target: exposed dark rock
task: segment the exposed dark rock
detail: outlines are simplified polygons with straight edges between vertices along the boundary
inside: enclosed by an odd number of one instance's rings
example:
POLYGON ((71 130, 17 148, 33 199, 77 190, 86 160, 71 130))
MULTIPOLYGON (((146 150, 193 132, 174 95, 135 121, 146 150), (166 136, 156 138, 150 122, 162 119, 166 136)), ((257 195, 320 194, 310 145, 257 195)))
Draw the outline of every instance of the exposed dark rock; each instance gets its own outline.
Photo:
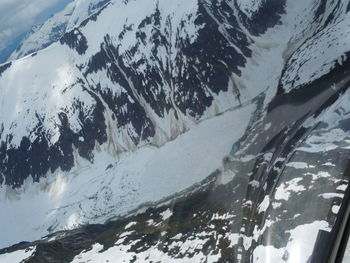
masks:
MULTIPOLYGON (((279 24, 281 16, 285 11, 284 8, 285 8, 286 0, 271 0, 267 1, 262 1, 262 6, 259 11, 253 14, 251 18, 247 17, 243 12, 240 12, 240 15, 244 24, 245 24, 252 34, 259 35, 265 33, 267 29, 279 24)), ((239 7, 236 5, 237 9, 239 7)))
POLYGON ((7 69, 11 67, 12 63, 13 62, 11 62, 1 65, 0 66, 0 78, 1 76, 7 69))
POLYGON ((60 39, 60 43, 68 45, 71 49, 73 49, 77 51, 79 55, 85 54, 86 51, 88 47, 88 43, 86 37, 82 34, 78 28, 76 28, 71 31, 67 33, 60 39))

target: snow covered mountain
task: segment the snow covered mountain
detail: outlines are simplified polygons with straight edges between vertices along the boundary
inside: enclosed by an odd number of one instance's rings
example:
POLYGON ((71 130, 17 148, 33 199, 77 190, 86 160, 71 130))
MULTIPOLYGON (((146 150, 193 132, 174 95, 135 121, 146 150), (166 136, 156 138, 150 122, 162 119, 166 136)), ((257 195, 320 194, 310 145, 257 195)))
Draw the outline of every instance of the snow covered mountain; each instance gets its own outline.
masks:
MULTIPOLYGON (((25 239, 36 239, 50 232, 74 227, 82 223, 92 223, 103 222, 109 218, 127 213, 145 202, 155 201, 183 190, 214 172, 236 139, 228 129, 225 134, 211 133, 210 129, 220 132, 215 124, 206 131, 208 138, 218 136, 219 141, 214 144, 209 140, 203 147, 213 148, 207 157, 210 162, 200 170, 192 165, 181 173, 174 171, 165 176, 164 169, 158 168, 158 156, 149 171, 126 164, 125 172, 121 169, 123 161, 133 163, 140 159, 145 162, 143 151, 160 147, 205 120, 238 106, 246 104, 241 113, 245 120, 241 122, 237 134, 241 137, 254 109, 249 102, 262 91, 254 88, 250 89, 239 88, 237 79, 251 51, 247 46, 250 40, 239 28, 241 23, 234 16, 224 12, 228 6, 233 13, 240 10, 223 2, 217 2, 224 7, 217 9, 212 2, 182 1, 175 3, 152 1, 142 4, 138 1, 114 1, 64 35, 60 41, 41 51, 1 66, 1 116, 7 116, 1 120, 0 146, 1 196, 1 207, 13 213, 4 219, 2 226, 8 237, 2 240, 5 245, 25 239), (152 178, 156 182, 170 177, 179 182, 157 192, 143 181, 152 178), (11 220, 21 210, 27 223, 23 225, 23 230, 14 235, 11 220), (32 215, 29 203, 42 203, 36 213, 32 215), (106 174, 110 174, 120 191, 114 191, 106 174), (91 183, 99 175, 101 186, 91 188, 91 183), (185 173, 194 176, 180 182, 185 173), (74 185, 84 185, 80 193, 74 185), (101 196, 101 189, 107 188, 106 193, 101 196), (143 193, 153 193, 149 197, 143 193), (130 158, 129 152, 135 152, 130 158), (115 212, 109 212, 112 206, 115 212), (120 173, 121 177, 114 175, 120 173)), ((177 166, 189 166, 192 161, 202 161, 187 148, 187 158, 177 166)), ((178 149, 185 146, 180 144, 169 149, 178 149)), ((194 136, 200 136, 204 131, 198 131, 194 136)), ((228 113, 224 118, 234 118, 228 113)), ((162 153, 156 151, 155 157, 162 153)))
MULTIPOLYGON (((348 187, 347 163, 350 146, 350 128, 348 39, 350 23, 349 1, 293 0, 186 0, 170 1, 162 0, 112 0, 90 16, 86 13, 74 13, 78 5, 88 6, 92 2, 80 0, 47 22, 47 30, 41 43, 49 43, 54 23, 61 21, 66 33, 48 48, 42 49, 46 44, 35 44, 39 52, 0 66, 0 211, 8 211, 0 220, 0 248, 21 242, 38 240, 48 234, 53 234, 40 241, 21 244, 0 251, 0 261, 23 260, 62 262, 101 262, 123 258, 127 262, 150 262, 161 259, 166 262, 294 262, 296 254, 303 263, 317 254, 313 246, 322 231, 325 244, 332 244, 330 236, 337 228, 348 187), (301 252, 297 244, 303 244, 303 233, 307 233, 310 241, 301 252), (54 233, 58 231, 75 229, 83 225, 109 222, 107 224, 54 233), (58 254, 52 253, 52 246, 59 250, 58 254), (308 206, 318 203, 317 209, 308 206)), ((29 40, 15 57, 24 55, 32 49, 29 40)))
POLYGON ((67 5, 65 9, 54 15, 42 24, 35 25, 25 38, 7 60, 10 61, 20 58, 45 48, 53 43, 58 41, 65 33, 71 31, 74 27, 78 25, 109 2, 109 0, 75 0, 67 5))

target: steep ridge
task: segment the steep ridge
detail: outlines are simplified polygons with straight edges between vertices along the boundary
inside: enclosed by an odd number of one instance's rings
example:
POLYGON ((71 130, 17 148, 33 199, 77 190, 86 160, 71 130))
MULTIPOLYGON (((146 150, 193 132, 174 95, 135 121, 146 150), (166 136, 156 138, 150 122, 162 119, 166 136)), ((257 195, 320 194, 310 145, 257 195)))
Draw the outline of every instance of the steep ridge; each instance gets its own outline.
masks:
POLYGON ((79 26, 81 22, 97 11, 109 2, 109 0, 75 0, 67 5, 62 11, 54 15, 42 24, 35 25, 19 45, 12 53, 7 60, 10 61, 23 57, 43 49, 55 42, 56 42, 67 32, 71 31, 74 27, 79 26))

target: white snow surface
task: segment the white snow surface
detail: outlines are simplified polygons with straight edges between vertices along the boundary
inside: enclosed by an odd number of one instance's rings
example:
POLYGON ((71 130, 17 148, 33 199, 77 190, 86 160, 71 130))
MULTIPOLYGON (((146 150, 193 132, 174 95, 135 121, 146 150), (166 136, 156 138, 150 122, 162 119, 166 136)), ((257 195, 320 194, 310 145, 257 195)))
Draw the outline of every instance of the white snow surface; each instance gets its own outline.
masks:
MULTIPOLYGON (((101 223, 112 217, 125 214, 146 202, 154 202, 185 189, 205 178, 221 166, 223 157, 229 153, 234 142, 238 140, 244 133, 250 118, 255 109, 254 104, 234 111, 229 111, 219 116, 202 122, 183 135, 159 148, 151 146, 146 146, 131 153, 124 154, 117 163, 115 158, 103 151, 96 151, 95 163, 91 164, 87 160, 77 158, 75 168, 69 173, 57 172, 34 184, 29 178, 21 188, 15 189, 4 185, 0 186, 0 210, 7 213, 0 218, 0 232, 2 236, 0 240, 0 248, 25 240, 35 240, 51 232, 63 229, 71 229, 85 223, 101 223), (113 167, 106 169, 111 163, 113 167)), ((171 214, 165 213, 163 217, 167 217, 171 214)))
MULTIPOLYGON (((57 113, 63 111, 68 112, 68 119, 73 121, 70 125, 76 133, 81 129, 81 124, 77 121, 77 113, 72 108, 72 103, 78 100, 84 102, 84 110, 87 117, 95 105, 92 98, 76 84, 77 78, 82 78, 77 70, 75 65, 85 65, 90 57, 98 52, 106 34, 110 35, 113 43, 120 46, 119 52, 123 55, 128 49, 136 44, 135 31, 136 27, 126 32, 121 41, 115 36, 115 32, 122 32, 125 26, 139 24, 146 15, 152 14, 157 6, 164 17, 170 17, 174 28, 181 24, 183 17, 195 14, 198 8, 198 2, 193 0, 187 1, 183 0, 174 2, 151 0, 144 4, 139 1, 131 0, 126 3, 125 1, 112 1, 109 7, 103 10, 97 21, 91 21, 81 29, 82 33, 88 40, 88 48, 84 56, 79 56, 73 51, 62 45, 54 44, 41 52, 36 56, 14 61, 12 66, 4 72, 0 79, 1 99, 0 116, 8 116, 0 121, 4 126, 1 140, 10 134, 14 136, 11 142, 11 147, 19 146, 21 139, 35 128, 41 122, 37 119, 45 117, 44 128, 49 144, 55 143, 59 135, 59 122, 57 113)), ((248 58, 246 66, 242 70, 242 76, 236 79, 242 95, 242 102, 246 102, 260 94, 262 90, 267 91, 266 104, 274 96, 280 76, 286 57, 286 53, 293 53, 296 40, 309 26, 308 20, 312 21, 310 11, 315 9, 315 1, 298 1, 287 1, 287 14, 283 16, 281 25, 271 28, 261 37, 250 37, 255 41, 251 47, 253 54, 252 58, 248 58), (271 65, 268 67, 260 67, 265 64, 271 65)), ((156 124, 156 135, 153 143, 160 145, 187 129, 193 124, 193 120, 184 116, 180 116, 180 121, 175 119, 172 111, 164 119, 160 118, 151 109, 146 108, 147 115, 152 117, 156 124)), ((214 104, 203 114, 203 119, 210 117, 235 105, 233 92, 223 92, 214 97, 214 104)), ((90 6, 96 4, 99 0, 76 0, 73 4, 77 7, 72 11, 72 4, 63 13, 73 12, 72 17, 86 18, 90 6)), ((127 64, 135 62, 142 58, 152 62, 150 49, 152 44, 148 43, 138 45, 138 52, 130 59, 127 55, 123 56, 123 60, 128 59, 127 64)), ((117 131, 117 142, 123 151, 135 150, 127 135, 135 132, 126 126, 125 131, 117 131)), ((88 81, 100 83, 102 87, 111 87, 112 83, 106 78, 106 72, 100 71, 88 76, 88 81)), ((193 22, 195 15, 186 22, 185 30, 180 33, 191 41, 196 38, 197 29, 193 22)), ((250 8, 258 8, 261 1, 240 1, 241 5, 246 5, 250 8)), ((159 57, 160 61, 166 61, 166 50, 159 50, 159 57)), ((164 18, 160 26, 161 30, 165 30, 164 18)), ((123 92, 122 87, 116 87, 117 91, 112 92, 123 92)), ((304 71, 299 71, 298 76, 303 78, 304 71)), ((144 67, 140 66, 137 71, 144 72, 144 67)), ((155 28, 146 28, 147 34, 155 28)), ((74 18, 70 18, 76 24, 80 24, 74 18)))
POLYGON ((37 136, 33 134, 38 123, 38 118, 47 119, 43 123, 48 141, 52 144, 56 142, 59 136, 59 126, 60 122, 57 114, 63 110, 69 110, 69 119, 73 122, 71 127, 75 130, 79 129, 80 124, 76 115, 79 114, 71 108, 73 103, 77 98, 85 102, 87 114, 95 103, 87 92, 82 90, 82 88, 76 85, 76 75, 79 74, 72 59, 72 52, 69 48, 63 47, 56 42, 51 47, 39 52, 36 56, 29 59, 25 58, 14 61, 11 66, 0 79, 1 94, 0 101, 0 116, 7 116, 1 120, 4 129, 0 138, 3 142, 8 134, 13 134, 13 139, 11 146, 18 146, 24 136, 28 136, 33 142, 37 136))
POLYGON ((304 162, 288 162, 286 166, 295 168, 296 169, 302 169, 311 168, 315 168, 315 166, 310 165, 304 162))
POLYGON ((81 24, 85 19, 96 12, 98 12, 101 7, 99 7, 100 2, 103 5, 110 1, 105 0, 75 0, 74 3, 75 3, 75 7, 74 11, 71 15, 69 20, 68 23, 66 31, 68 32, 70 31, 81 24))
POLYGON ((259 206, 259 213, 261 213, 266 212, 266 211, 268 208, 270 204, 270 199, 268 195, 266 195, 263 200, 259 206))
POLYGON ((65 9, 51 17, 45 22, 41 25, 37 25, 32 31, 22 42, 18 49, 13 52, 7 61, 11 61, 17 59, 46 47, 48 45, 52 44, 52 38, 57 34, 61 36, 66 32, 66 27, 69 20, 74 10, 75 6, 75 2, 70 2, 65 9), (60 32, 57 32, 58 28, 60 28, 60 32))
POLYGON ((224 234, 219 234, 215 231, 205 231, 194 234, 189 238, 183 240, 179 240, 184 237, 180 234, 175 236, 171 242, 167 246, 169 250, 175 253, 165 253, 159 249, 158 244, 148 247, 143 252, 135 252, 129 250, 135 244, 139 242, 139 240, 132 241, 125 245, 125 233, 121 234, 118 241, 115 244, 115 246, 103 251, 103 245, 98 243, 94 244, 90 250, 84 251, 75 257, 72 263, 93 262, 99 263, 108 262, 129 262, 133 259, 137 263, 155 262, 174 263, 190 263, 194 262, 199 263, 211 263, 218 262, 221 256, 221 253, 211 253, 207 255, 202 251, 205 244, 210 240, 216 239, 214 246, 218 246, 220 238, 224 238, 230 242, 229 247, 232 247, 238 243, 239 238, 238 234, 228 232, 224 234))
POLYGON ((295 178, 289 181, 285 182, 284 182, 279 186, 277 188, 275 194, 275 200, 288 200, 290 197, 292 193, 296 193, 307 190, 306 189, 305 186, 299 184, 299 182, 303 180, 303 178, 295 178))
POLYGON ((298 38, 292 39, 290 42, 291 49, 285 55, 293 53, 288 62, 286 74, 283 75, 282 82, 285 91, 289 93, 292 89, 299 88, 301 85, 309 83, 319 78, 327 73, 334 68, 336 64, 342 64, 346 58, 345 54, 348 50, 348 39, 350 31, 350 17, 347 13, 347 1, 327 1, 326 3, 324 15, 314 21, 311 14, 316 13, 318 1, 305 1, 309 4, 301 4, 300 17, 304 18, 302 23, 303 27, 299 27, 304 29, 298 38), (326 19, 330 16, 333 11, 331 23, 326 25, 326 19), (300 44, 303 44, 294 52, 294 48, 300 44))
MULTIPOLYGON (((101 153, 96 148, 96 157, 93 165, 77 156, 75 168, 69 173, 57 172, 35 184, 29 179, 22 188, 14 190, 3 185, 0 189, 0 211, 7 211, 7 216, 0 218, 0 231, 7 238, 1 238, 0 248, 25 239, 30 240, 37 239, 51 231, 73 228, 81 224, 102 222, 111 217, 124 214, 145 202, 155 201, 180 191, 196 183, 221 166, 222 157, 228 154, 233 143, 243 134, 254 107, 250 106, 233 112, 229 112, 210 120, 204 121, 176 139, 159 148, 148 146, 138 149, 134 152, 124 154, 117 163, 115 158, 107 154, 103 145, 101 153), (35 207, 28 204, 41 204, 35 207), (112 168, 106 169, 112 163, 112 168)), ((72 61, 75 56, 74 51, 56 44, 38 53, 36 57, 18 60, 5 72, 0 80, 0 85, 5 95, 0 103, 0 115, 8 117, 4 121, 4 134, 15 134, 12 144, 18 145, 22 136, 35 127, 35 113, 45 112, 49 121, 44 123, 52 142, 56 141, 58 120, 55 114, 66 107, 70 107, 72 100, 77 97, 86 102, 86 113, 93 107, 91 98, 81 90, 68 89, 68 95, 60 96, 66 86, 75 85, 75 64, 86 63, 86 59, 97 52, 106 33, 118 32, 125 24, 125 20, 132 12, 135 25, 148 13, 153 12, 152 4, 130 0, 126 8, 124 1, 114 1, 111 8, 105 9, 97 22, 90 22, 81 32, 89 39, 93 39, 85 55, 72 61), (57 68, 57 72, 45 72, 45 68, 34 66, 49 63, 49 67, 57 68), (49 75, 46 80, 34 78, 40 71, 43 76, 49 75), (118 16, 114 15, 121 7, 125 14, 118 16), (110 16, 115 16, 113 23, 108 20, 110 16), (26 79, 31 79, 29 83, 24 83, 26 79), (103 33, 99 28, 107 29, 103 33)), ((257 96, 263 89, 267 91, 266 103, 274 96, 281 72, 275 69, 282 69, 287 57, 295 52, 296 47, 306 39, 313 30, 312 18, 310 10, 315 10, 315 1, 296 0, 287 2, 287 15, 282 16, 282 24, 268 30, 262 38, 254 37, 253 56, 247 60, 247 65, 242 70, 242 75, 237 81, 242 90, 243 101, 257 96), (294 32, 291 40, 290 31, 294 32)), ((336 38, 336 33, 345 36, 348 32, 348 18, 344 18, 333 25, 334 31, 327 27, 324 31, 317 36, 318 41, 313 43, 311 52, 314 56, 310 58, 302 55, 310 47, 308 42, 298 50, 298 61, 291 65, 283 80, 288 91, 327 72, 337 63, 342 63, 345 38, 336 38), (320 61, 320 52, 328 44, 333 45, 325 60, 320 61), (337 40, 333 43, 327 43, 327 34, 337 40), (293 86, 289 80, 299 79, 293 86), (304 68, 296 68, 304 63, 304 68)), ((322 149, 329 150, 338 148, 337 144, 350 136, 341 130, 331 130, 328 134, 310 137, 307 146, 298 150, 313 152, 322 149)), ((175 26, 184 13, 194 13, 197 7, 196 1, 160 1, 159 7, 165 15, 172 15, 175 26)), ((278 188, 275 196, 276 200, 288 200, 291 194, 305 189, 299 184, 301 177, 283 184, 278 188)), ((255 262, 265 262, 266 257, 281 258, 282 252, 272 247, 258 247, 254 253, 255 262)), ((225 94, 220 93, 217 102, 207 113, 206 117, 216 114, 213 109, 221 105, 219 111, 232 105, 225 101, 225 94)), ((121 53, 134 44, 134 31, 130 30, 126 35, 121 46, 121 53)), ((261 1, 243 1, 238 1, 244 10, 258 10, 261 1)), ((303 230, 312 232, 312 238, 319 228, 326 228, 325 222, 317 222, 304 226, 303 230)), ((149 58, 149 47, 141 45, 137 56, 149 58)), ((125 257, 124 248, 111 248, 114 256, 125 257)), ((196 36, 196 28, 189 28, 187 33, 193 40, 196 36)), ((300 229, 295 229, 289 244, 294 244, 300 229)), ((85 251, 81 256, 88 259, 99 255, 85 251)), ((164 119, 159 122, 159 126, 169 127, 164 119)), ((92 250, 101 251, 101 245, 96 244, 92 250)), ((72 123, 72 128, 79 129, 79 123, 72 123)), ((264 209, 269 200, 267 198, 260 209, 264 209)), ((305 165, 294 163, 294 169, 305 165)), ((70 110, 70 119, 77 119, 70 110)), ((349 92, 343 99, 349 98, 349 92)), ((101 258, 94 258, 99 263, 101 258)), ((295 247, 296 256, 299 250, 295 247)))
POLYGON ((237 3, 241 11, 247 15, 247 17, 252 18, 252 17, 255 13, 259 11, 259 9, 261 6, 266 0, 249 0, 251 1, 243 0, 237 0, 237 3))
MULTIPOLYGON (((286 1, 286 13, 281 16, 281 23, 269 29, 262 35, 258 37, 254 36, 249 37, 255 42, 249 47, 252 51, 252 57, 247 59, 247 63, 242 70, 242 75, 237 81, 241 89, 244 97, 256 97, 262 90, 266 92, 265 105, 267 105, 276 94, 283 68, 286 67, 290 68, 287 73, 296 75, 297 73, 298 78, 304 79, 304 72, 293 67, 295 65, 286 65, 287 60, 296 50, 316 29, 312 27, 314 19, 314 14, 320 1, 314 0, 307 1, 301 0, 295 0, 293 1, 286 1)), ((254 14, 259 8, 264 0, 239 0, 238 3, 248 16, 254 14)), ((295 87, 285 80, 286 90, 291 90, 295 87)), ((324 67, 323 72, 328 72, 331 68, 328 64, 324 67)), ((332 55, 330 51, 329 54, 334 60, 338 59, 337 54, 332 55)), ((314 65, 310 70, 320 68, 314 65)), ((309 75, 308 71, 304 71, 307 78, 309 75)), ((327 56, 325 60, 331 60, 327 56)), ((286 79, 288 75, 283 75, 286 79)))
MULTIPOLYGON (((214 116, 238 104, 232 91, 214 95, 214 104, 198 119, 194 120, 190 117, 180 115, 180 120, 175 120, 173 112, 163 118, 156 115, 149 105, 140 100, 157 129, 155 138, 151 143, 161 147, 146 146, 147 141, 140 143, 141 148, 132 147, 128 135, 134 131, 114 130, 107 136, 109 140, 126 150, 123 155, 116 158, 115 152, 110 151, 108 142, 104 145, 96 145, 94 163, 92 164, 81 158, 75 151, 75 167, 68 173, 57 171, 53 174, 49 174, 38 183, 34 183, 30 177, 20 189, 13 189, 4 185, 0 186, 0 210, 8 212, 0 220, 2 237, 0 241, 0 248, 24 240, 34 240, 54 231, 73 228, 86 223, 103 222, 107 219, 119 215, 125 214, 145 202, 153 202, 182 190, 202 180, 221 166, 223 157, 229 153, 233 144, 244 132, 255 107, 249 106, 233 112, 229 112, 198 124, 198 122, 214 116), (173 141, 166 143, 187 129, 191 130, 173 141), (19 223, 12 224, 15 218, 19 223), (106 169, 112 163, 112 168, 106 169)), ((77 133, 81 128, 77 112, 72 105, 78 100, 84 103, 84 115, 89 116, 96 102, 76 81, 83 77, 75 65, 85 65, 99 50, 106 34, 111 36, 111 41, 121 44, 120 53, 127 52, 129 48, 136 44, 135 27, 128 31, 120 43, 116 34, 123 31, 123 27, 130 24, 137 25, 148 15, 152 14, 157 6, 164 17, 170 17, 174 28, 180 25, 185 15, 191 17, 184 21, 188 23, 181 32, 190 41, 195 40, 197 31, 193 21, 197 16, 189 16, 197 12, 198 2, 184 0, 173 2, 151 0, 147 2, 130 1, 113 1, 109 7, 103 10, 97 21, 91 21, 80 30, 88 40, 88 48, 85 54, 81 56, 67 46, 56 43, 38 52, 36 56, 29 56, 13 61, 11 67, 2 73, 0 80, 0 116, 7 116, 1 119, 2 131, 0 140, 4 141, 7 135, 13 135, 9 148, 19 146, 23 137, 28 135, 32 142, 36 139, 35 130, 38 123, 45 119, 42 125, 49 144, 55 143, 60 136, 58 112, 66 112, 72 130, 77 133)), ((103 86, 113 86, 113 92, 122 92, 123 88, 107 79, 105 72, 100 71, 89 75, 87 81, 95 81, 103 86)), ((141 58, 150 59, 150 47, 148 43, 139 45, 137 54, 130 59, 129 63, 141 58)), ((245 105, 253 97, 245 96, 245 105)), ((109 109, 105 106, 105 115, 111 115, 109 109)), ((79 1, 75 4, 85 5, 84 1, 79 1)), ((145 28, 151 32, 155 28, 145 28)), ((161 28, 165 27, 163 18, 161 28)), ((143 71, 142 66, 136 70, 143 71)), ((253 88, 253 95, 257 93, 253 88)))
MULTIPOLYGON (((76 101, 83 102, 84 110, 84 116, 91 117, 91 112, 96 106, 96 102, 87 91, 82 88, 77 79, 85 79, 75 65, 86 65, 91 57, 99 51, 106 35, 111 36, 111 40, 116 46, 120 46, 119 51, 125 64, 129 65, 142 59, 149 61, 155 60, 151 55, 152 41, 140 44, 135 55, 131 57, 128 54, 130 48, 137 45, 136 31, 137 27, 133 26, 125 34, 121 41, 116 34, 124 31, 124 26, 137 25, 147 16, 152 15, 158 7, 164 17, 170 17, 174 28, 179 27, 184 20, 186 25, 179 34, 191 41, 197 37, 197 30, 194 24, 195 16, 189 16, 197 12, 198 4, 195 0, 187 1, 183 0, 176 2, 158 1, 152 0, 145 2, 131 0, 127 1, 114 1, 106 8, 102 12, 96 21, 91 21, 80 29, 88 41, 88 48, 85 54, 79 57, 75 51, 60 43, 56 43, 32 56, 13 61, 11 67, 4 72, 0 78, 1 95, 0 108, 0 116, 7 116, 0 121, 3 128, 0 139, 5 141, 6 136, 13 135, 10 147, 18 147, 23 137, 31 133, 30 140, 34 141, 36 137, 34 128, 42 125, 49 144, 54 144, 60 136, 59 128, 60 124, 58 112, 65 112, 69 120, 71 129, 76 133, 82 129, 78 116, 79 112, 73 106, 76 101), (188 15, 189 19, 183 20, 188 15)), ((159 146, 188 129, 199 120, 177 112, 180 116, 176 119, 173 109, 162 118, 154 112, 142 96, 137 95, 137 91, 133 91, 148 116, 152 121, 156 130, 151 142, 159 146)), ((199 119, 206 119, 237 105, 233 91, 213 94, 214 102, 199 119)), ((110 139, 119 152, 135 150, 135 146, 130 137, 136 133, 131 124, 117 130, 113 129, 110 139)), ((88 75, 86 82, 97 83, 115 93, 121 93, 125 92, 124 88, 110 81, 104 69, 88 75)), ((115 127, 117 122, 107 117, 113 114, 105 104, 107 126, 115 127)), ((167 60, 166 50, 159 50, 159 58, 165 65, 167 60)), ((164 90, 169 97, 173 96, 171 87, 159 87, 164 90)), ((166 21, 162 18, 160 28, 165 31, 166 21)), ((143 64, 136 69, 142 75, 145 69, 143 64)), ((252 100, 252 96, 243 95, 245 102, 252 100)), ((145 29, 150 36, 153 29, 155 28, 151 27, 145 29)), ((80 1, 77 4, 86 6, 86 2, 80 1)))
MULTIPOLYGON (((211 254, 206 256, 201 252, 197 253, 192 257, 183 256, 182 258, 175 258, 161 251, 157 247, 152 247, 143 252, 137 253, 127 251, 131 248, 131 244, 126 245, 118 244, 122 242, 117 242, 116 246, 112 247, 105 251, 103 251, 103 245, 96 243, 98 244, 93 245, 92 249, 88 251, 84 251, 80 254, 75 257, 72 263, 91 262, 97 263, 112 262, 131 262, 131 260, 136 259, 135 263, 156 262, 188 263, 196 262, 200 263, 211 262, 217 262, 221 256, 218 253, 217 255, 211 254)), ((177 242, 173 243, 171 248, 179 247, 180 250, 185 252, 193 253, 195 249, 199 249, 204 246, 207 241, 206 239, 196 238, 191 240, 187 240, 184 242, 177 242)))
POLYGON ((35 252, 36 248, 37 247, 29 247, 28 249, 24 250, 18 250, 13 252, 2 254, 0 256, 0 263, 20 263, 27 259, 35 252))
POLYGON ((168 208, 168 209, 161 213, 162 219, 164 221, 168 219, 172 216, 173 212, 168 208))
POLYGON ((38 51, 50 45, 60 39, 63 34, 70 31, 81 24, 88 17, 95 12, 99 10, 98 3, 107 3, 107 0, 75 0, 70 3, 61 11, 55 14, 42 24, 36 26, 32 30, 22 42, 18 49, 15 50, 10 56, 8 60, 9 61, 15 60, 34 52, 38 51))
POLYGON ((350 132, 345 131, 339 128, 334 128, 336 129, 331 129, 328 131, 324 132, 321 134, 313 134, 312 136, 308 137, 306 141, 304 146, 299 147, 295 150, 314 153, 315 152, 327 152, 333 150, 334 150, 340 147, 340 145, 349 145, 345 140, 350 138, 350 132))
POLYGON ((289 231, 291 235, 289 239, 286 247, 278 249, 273 246, 265 246, 261 245, 256 248, 253 253, 253 263, 260 263, 273 262, 302 263, 307 262, 313 251, 315 243, 319 230, 330 231, 329 224, 325 221, 315 221, 315 222, 308 224, 301 225, 289 231), (289 256, 287 260, 284 259, 284 254, 285 256, 287 251, 289 256))

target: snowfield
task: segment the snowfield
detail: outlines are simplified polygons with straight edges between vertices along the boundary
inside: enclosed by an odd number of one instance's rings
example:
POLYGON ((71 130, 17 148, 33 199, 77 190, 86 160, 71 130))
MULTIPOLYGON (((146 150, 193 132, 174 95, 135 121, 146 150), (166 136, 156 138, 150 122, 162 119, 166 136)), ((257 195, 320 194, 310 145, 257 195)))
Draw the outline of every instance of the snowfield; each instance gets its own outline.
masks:
POLYGON ((19 250, 14 252, 2 254, 0 256, 0 262, 3 263, 19 263, 29 258, 35 253, 36 247, 31 247, 25 250, 19 250))
POLYGON ((49 176, 38 183, 34 183, 29 178, 23 187, 16 189, 4 185, 0 186, 0 211, 6 211, 6 217, 0 217, 0 231, 2 235, 0 242, 0 247, 5 247, 24 240, 36 240, 52 232, 64 229, 71 229, 85 223, 102 223, 112 217, 124 215, 145 202, 154 202, 183 190, 201 181, 222 166, 222 160, 230 151, 232 146, 245 132, 251 116, 255 109, 253 104, 204 121, 193 127, 186 133, 158 148, 153 146, 146 146, 135 151, 121 156, 119 160, 103 151, 96 151, 96 157, 93 164, 77 157, 75 169, 68 173, 58 172, 49 176))

